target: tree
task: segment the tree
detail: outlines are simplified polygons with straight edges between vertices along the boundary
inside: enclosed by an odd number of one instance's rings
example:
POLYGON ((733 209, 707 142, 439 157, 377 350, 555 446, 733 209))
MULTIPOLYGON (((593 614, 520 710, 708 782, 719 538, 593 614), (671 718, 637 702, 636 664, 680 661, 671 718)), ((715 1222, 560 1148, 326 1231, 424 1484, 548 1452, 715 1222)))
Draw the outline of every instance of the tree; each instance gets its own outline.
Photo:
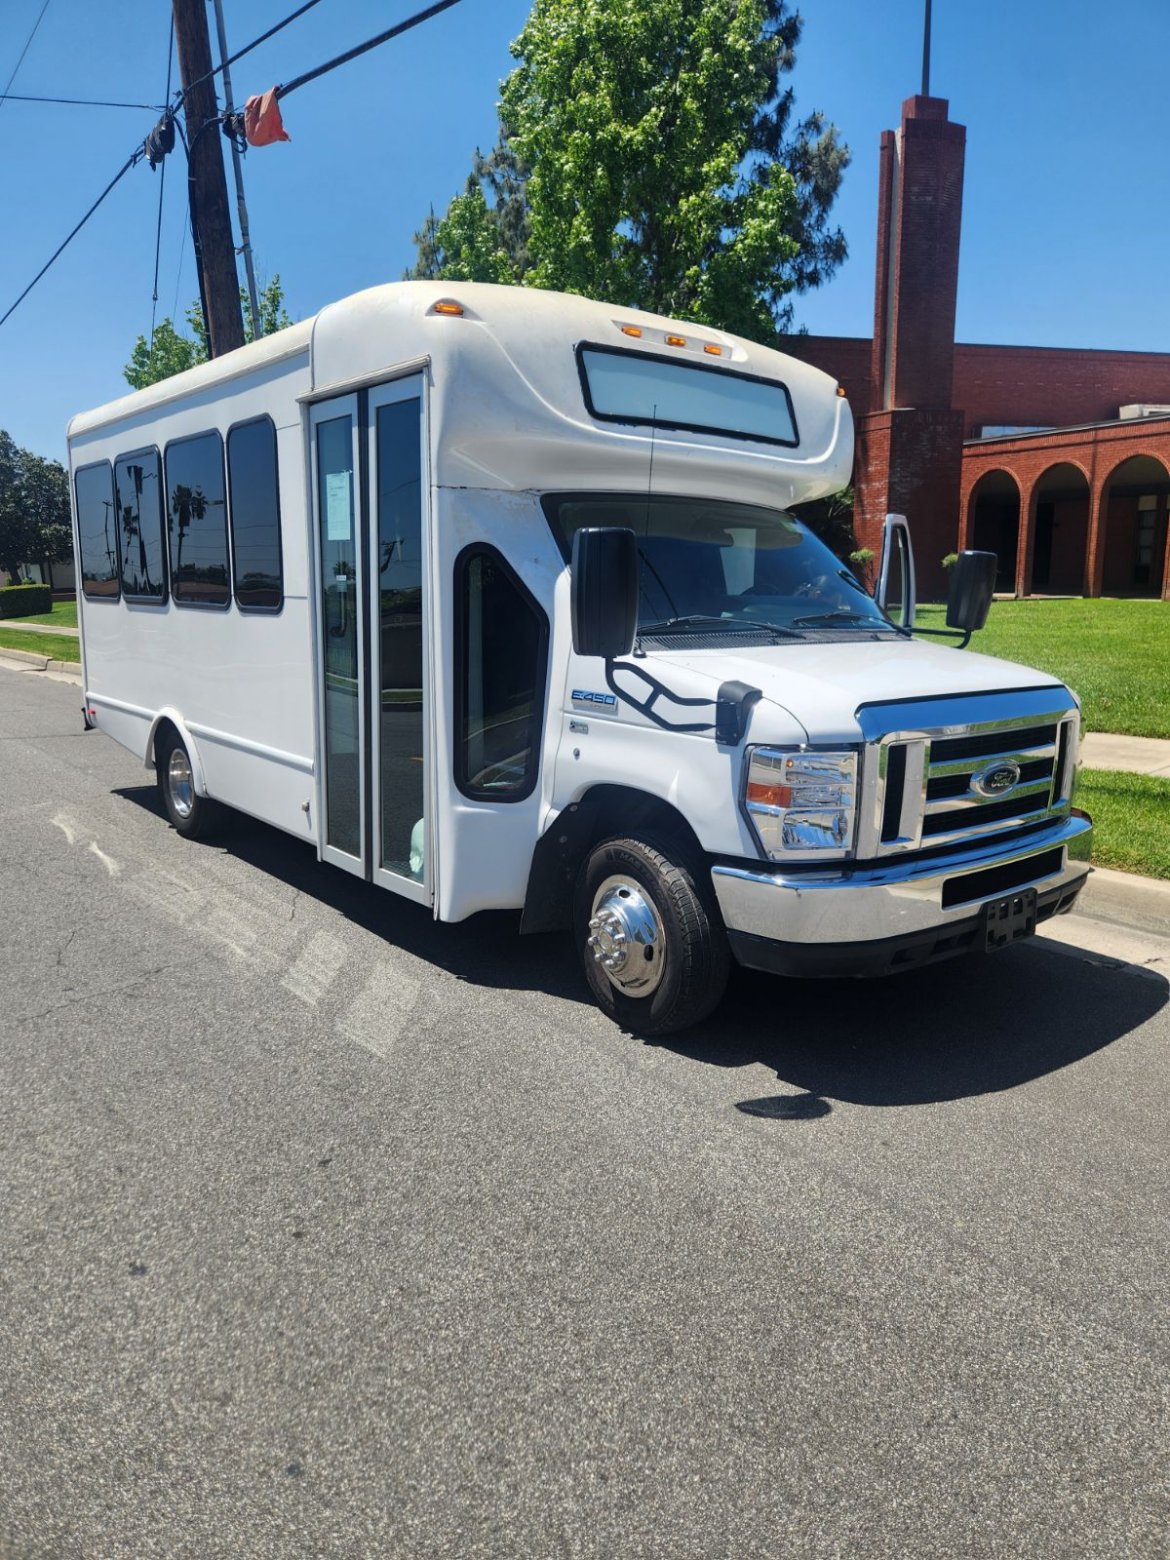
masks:
POLYGON ((793 321, 791 294, 820 284, 847 253, 844 239, 828 218, 849 153, 819 112, 793 126, 794 93, 779 84, 793 66, 802 23, 785 0, 536 0, 529 20, 511 50, 520 63, 501 89, 501 140, 488 159, 477 153, 471 182, 486 196, 482 208, 467 206, 471 186, 440 222, 432 217, 416 237, 420 258, 413 275, 472 277, 470 257, 504 257, 516 280, 609 299, 723 327, 769 342, 793 321))
MULTIPOLYGON (((129 361, 123 368, 124 376, 133 389, 141 389, 208 360, 210 355, 208 334, 200 305, 197 301, 186 311, 186 320, 191 329, 191 336, 180 335, 169 316, 156 325, 152 342, 141 334, 137 339, 129 361)), ((269 335, 294 323, 284 307, 283 289, 277 272, 259 294, 258 300, 262 335, 269 335)), ((246 291, 241 287, 241 302, 244 313, 246 342, 255 339, 246 291)))
POLYGON ((495 148, 486 158, 478 148, 464 194, 453 199, 443 220, 437 219, 432 209, 422 228, 413 237, 419 255, 415 266, 406 272, 407 278, 516 282, 526 279, 532 264, 528 248, 529 224, 526 166, 522 165, 508 140, 502 134, 495 148), (481 274, 488 269, 498 274, 481 274))
POLYGON ((437 220, 432 212, 415 240, 419 248, 419 265, 412 274, 442 280, 465 280, 507 283, 518 281, 518 273, 501 240, 479 181, 471 175, 464 194, 453 199, 443 220, 437 220))
POLYGON ((58 561, 69 554, 71 547, 71 527, 68 477, 62 465, 17 447, 8 434, 0 429, 0 567, 17 583, 26 564, 58 561))

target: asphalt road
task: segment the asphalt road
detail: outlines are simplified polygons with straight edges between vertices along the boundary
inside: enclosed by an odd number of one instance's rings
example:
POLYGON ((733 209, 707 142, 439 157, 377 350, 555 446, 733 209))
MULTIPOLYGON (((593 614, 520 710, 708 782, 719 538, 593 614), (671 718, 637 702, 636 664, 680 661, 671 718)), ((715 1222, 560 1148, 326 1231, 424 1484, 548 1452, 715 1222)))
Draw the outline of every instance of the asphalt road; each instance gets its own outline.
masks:
POLYGON ((1169 1011, 1164 977, 1041 942, 877 984, 803 984, 740 974, 713 1022, 675 1041, 648 1044, 620 1032, 591 1007, 566 942, 519 939, 505 915, 450 928, 345 876, 276 832, 243 821, 218 845, 184 843, 161 818, 149 775, 101 734, 82 734, 76 687, 0 669, 0 1557, 591 1557, 734 1560, 752 1557, 1165 1556, 1170 1552, 1169 1011))

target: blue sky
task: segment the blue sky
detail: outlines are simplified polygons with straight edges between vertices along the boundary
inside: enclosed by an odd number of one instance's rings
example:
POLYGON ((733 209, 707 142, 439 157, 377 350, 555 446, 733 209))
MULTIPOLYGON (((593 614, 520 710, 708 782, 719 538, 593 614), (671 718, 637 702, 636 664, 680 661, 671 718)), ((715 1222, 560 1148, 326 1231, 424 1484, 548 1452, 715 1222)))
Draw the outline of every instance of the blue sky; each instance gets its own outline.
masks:
MULTIPOLYGON (((935 0, 933 89, 969 129, 957 333, 960 340, 1170 351, 1170 299, 1165 280, 1170 224, 1170 164, 1166 156, 1166 62, 1170 55, 1170 4, 1165 0, 982 0, 935 0)), ((261 274, 280 273, 294 318, 367 285, 398 278, 414 256, 411 237, 432 203, 439 212, 464 181, 473 148, 494 141, 498 84, 511 66, 508 45, 526 18, 530 0, 464 0, 451 11, 291 96, 284 107, 292 144, 250 151, 244 164, 253 239, 261 274)), ((124 392, 121 366, 150 322, 158 180, 143 163, 127 177, 0 333, 0 423, 21 445, 61 458, 68 416, 124 392)), ((793 78, 800 112, 820 107, 839 126, 854 155, 836 210, 852 253, 836 278, 797 304, 798 321, 814 332, 865 335, 872 326, 877 144, 920 79, 922 0, 806 0, 804 37, 793 78)), ((150 127, 150 112, 55 107, 0 102, 0 154, 4 196, 0 226, 0 313, 4 312, 150 127)), ((162 102, 170 8, 164 0, 52 0, 11 91, 162 102)), ((325 0, 233 70, 237 99, 286 80, 419 9, 423 0, 325 0)), ((181 312, 198 293, 184 211, 184 165, 177 155, 169 167, 163 217, 158 315, 181 312)), ((237 48, 292 9, 294 0, 224 0, 230 47, 237 48)), ((6 81, 44 0, 3 0, 0 87, 6 81)))

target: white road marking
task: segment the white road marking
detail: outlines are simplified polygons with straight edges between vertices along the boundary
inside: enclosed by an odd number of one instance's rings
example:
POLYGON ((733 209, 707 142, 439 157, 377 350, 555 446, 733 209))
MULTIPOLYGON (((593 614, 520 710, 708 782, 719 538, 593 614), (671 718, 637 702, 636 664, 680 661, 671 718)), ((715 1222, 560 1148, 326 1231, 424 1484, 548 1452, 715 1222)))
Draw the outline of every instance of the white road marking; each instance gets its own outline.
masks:
POLYGON ((89 852, 95 855, 101 862, 111 877, 119 875, 122 869, 119 863, 100 849, 96 842, 91 842, 88 848, 89 852))
POLYGON ((345 945, 340 939, 322 931, 312 937, 283 978, 282 986, 310 1006, 315 1007, 327 993, 340 971, 345 958, 345 945))
POLYGON ((76 842, 76 835, 73 823, 66 813, 58 813, 50 822, 63 832, 68 842, 72 847, 76 842))
POLYGON ((387 1058, 414 1009, 420 992, 420 982, 398 971, 387 961, 375 966, 362 991, 349 1008, 339 1026, 340 1031, 345 1037, 380 1057, 387 1058))

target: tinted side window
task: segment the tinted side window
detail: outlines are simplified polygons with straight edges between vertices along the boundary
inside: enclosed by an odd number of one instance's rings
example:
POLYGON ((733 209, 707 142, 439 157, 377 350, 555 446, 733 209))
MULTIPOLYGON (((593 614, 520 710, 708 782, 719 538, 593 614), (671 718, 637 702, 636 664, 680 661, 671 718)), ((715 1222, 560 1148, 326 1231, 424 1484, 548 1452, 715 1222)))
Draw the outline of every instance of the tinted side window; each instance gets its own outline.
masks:
POLYGON ((267 417, 234 427, 228 434, 227 449, 235 594, 240 610, 278 610, 283 602, 282 558, 275 427, 267 417))
POLYGON ((120 563, 124 594, 127 599, 161 603, 166 600, 167 588, 164 543, 160 461, 157 449, 147 449, 119 458, 115 464, 115 477, 120 563))
POLYGON ((496 550, 477 546, 462 553, 456 563, 457 642, 456 782, 465 794, 486 800, 515 801, 530 795, 536 783, 547 659, 548 618, 496 550))
POLYGON ((180 603, 226 606, 230 599, 223 443, 218 431, 168 444, 165 459, 171 588, 174 599, 180 603))
POLYGON ((116 600, 120 593, 117 563, 117 528, 115 516, 112 471, 107 461, 80 469, 75 475, 75 485, 81 584, 86 598, 116 600))

